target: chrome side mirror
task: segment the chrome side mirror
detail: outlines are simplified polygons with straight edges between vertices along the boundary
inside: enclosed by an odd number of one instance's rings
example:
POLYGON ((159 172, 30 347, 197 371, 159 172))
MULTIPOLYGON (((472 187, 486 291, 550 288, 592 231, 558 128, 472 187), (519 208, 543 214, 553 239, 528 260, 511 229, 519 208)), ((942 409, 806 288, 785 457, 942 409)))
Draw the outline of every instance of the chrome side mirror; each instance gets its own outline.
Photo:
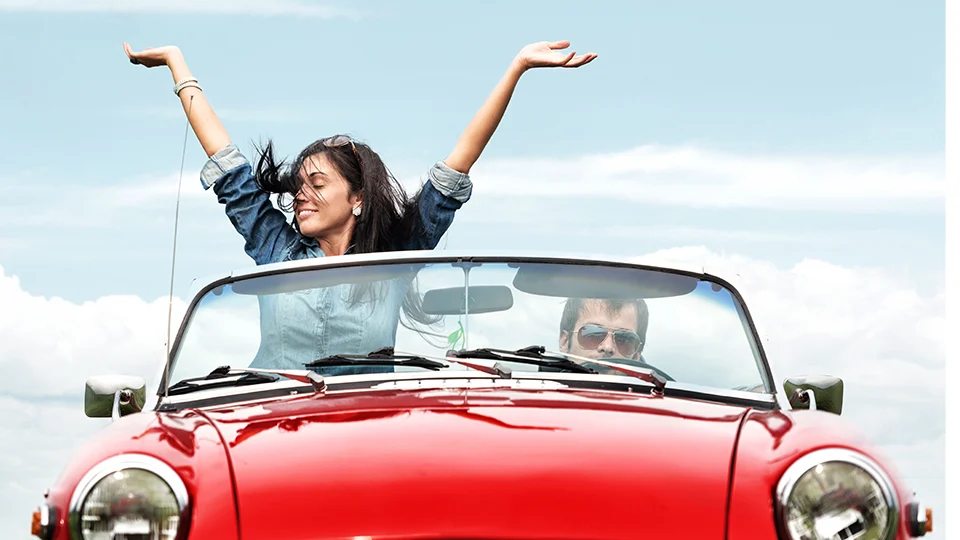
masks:
POLYGON ((820 376, 792 377, 785 380, 783 386, 792 408, 796 410, 808 409, 825 411, 840 415, 842 410, 843 392, 843 380, 837 377, 822 375, 820 376))
POLYGON ((86 416, 93 418, 103 418, 110 417, 116 420, 122 416, 136 412, 140 412, 146 400, 146 388, 144 378, 135 376, 107 375, 89 377, 86 382, 84 405, 86 416))

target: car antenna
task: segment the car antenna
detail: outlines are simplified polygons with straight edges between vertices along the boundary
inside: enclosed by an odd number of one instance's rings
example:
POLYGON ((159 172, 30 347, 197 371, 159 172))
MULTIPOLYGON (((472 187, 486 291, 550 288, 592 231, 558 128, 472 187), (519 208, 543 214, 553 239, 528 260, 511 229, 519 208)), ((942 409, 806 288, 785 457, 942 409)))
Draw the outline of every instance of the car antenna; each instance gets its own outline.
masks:
POLYGON ((185 157, 186 147, 190 126, 190 115, 192 111, 192 107, 194 95, 191 94, 187 112, 187 120, 185 130, 181 160, 181 165, 178 182, 174 224, 173 247, 171 267, 170 287, 168 305, 167 337, 166 342, 166 353, 163 377, 164 397, 169 397, 169 383, 168 379, 169 375, 171 340, 172 312, 176 254, 179 211, 183 171, 185 162, 185 157))

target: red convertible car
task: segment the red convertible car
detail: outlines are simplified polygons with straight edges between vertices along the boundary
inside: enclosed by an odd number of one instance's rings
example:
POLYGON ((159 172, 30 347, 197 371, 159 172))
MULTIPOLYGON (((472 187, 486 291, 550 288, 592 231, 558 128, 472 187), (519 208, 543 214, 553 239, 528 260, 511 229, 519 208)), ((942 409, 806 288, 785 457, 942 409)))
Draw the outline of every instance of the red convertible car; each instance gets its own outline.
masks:
POLYGON ((932 516, 887 461, 841 417, 842 381, 822 375, 786 379, 782 407, 764 350, 742 296, 728 282, 697 269, 574 258, 456 254, 442 251, 347 256, 260 266, 204 284, 192 299, 155 381, 133 376, 97 376, 86 381, 86 415, 114 418, 70 460, 33 517, 33 534, 46 539, 550 538, 555 539, 905 539, 931 532, 932 516))

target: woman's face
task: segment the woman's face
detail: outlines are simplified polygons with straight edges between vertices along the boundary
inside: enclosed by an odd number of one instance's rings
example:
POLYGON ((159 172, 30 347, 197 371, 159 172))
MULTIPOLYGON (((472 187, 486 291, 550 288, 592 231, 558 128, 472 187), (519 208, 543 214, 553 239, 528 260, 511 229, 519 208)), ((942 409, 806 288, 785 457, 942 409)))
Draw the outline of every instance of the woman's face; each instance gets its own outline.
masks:
POLYGON ((351 193, 348 183, 327 157, 324 152, 309 157, 304 161, 299 174, 303 185, 294 200, 293 208, 301 233, 308 237, 321 238, 344 231, 356 219, 351 210, 362 201, 357 195, 351 193))

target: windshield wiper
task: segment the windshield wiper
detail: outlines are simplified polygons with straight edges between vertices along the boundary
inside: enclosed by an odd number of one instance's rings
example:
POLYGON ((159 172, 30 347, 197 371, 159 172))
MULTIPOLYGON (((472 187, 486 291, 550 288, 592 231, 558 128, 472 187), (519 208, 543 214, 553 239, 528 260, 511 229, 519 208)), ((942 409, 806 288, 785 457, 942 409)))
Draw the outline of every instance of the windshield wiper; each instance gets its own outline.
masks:
POLYGON ((396 354, 392 347, 386 347, 364 355, 337 354, 318 359, 304 365, 308 367, 350 366, 367 365, 384 365, 417 367, 435 371, 450 367, 446 364, 415 355, 396 354))
POLYGON ((597 374, 597 371, 563 357, 549 356, 543 354, 543 347, 539 347, 539 352, 536 351, 537 347, 535 346, 513 351, 491 348, 481 348, 469 350, 451 350, 446 354, 455 358, 462 358, 485 359, 535 365, 543 367, 553 368, 570 372, 590 374, 597 374))
POLYGON ((598 374, 598 372, 582 364, 570 360, 570 358, 614 369, 622 373, 636 378, 653 385, 657 394, 662 394, 668 380, 662 375, 654 370, 634 367, 618 363, 578 356, 565 353, 555 353, 547 354, 544 346, 534 345, 513 351, 489 348, 461 351, 448 351, 448 355, 458 357, 465 357, 505 361, 538 365, 544 367, 580 373, 598 374))
POLYGON ((388 365, 418 367, 435 371, 450 367, 446 362, 456 363, 472 369, 506 378, 510 377, 510 369, 497 363, 493 367, 453 358, 438 358, 408 353, 397 353, 393 347, 386 347, 364 355, 348 355, 344 354, 334 355, 319 359, 304 365, 308 367, 374 365, 388 365))
POLYGON ((321 375, 311 371, 299 371, 271 370, 251 368, 232 368, 228 366, 220 366, 205 376, 185 379, 174 384, 167 389, 167 395, 173 395, 186 394, 197 390, 205 389, 242 386, 265 383, 276 382, 279 376, 310 384, 318 392, 325 391, 326 385, 321 375))
MULTIPOLYGON (((556 354, 566 357, 611 368, 654 385, 657 393, 662 394, 667 382, 668 378, 663 375, 655 369, 648 369, 630 366, 624 364, 559 352, 555 352, 551 351, 551 354, 556 354)), ((532 355, 540 357, 544 356, 545 348, 542 346, 532 346, 518 350, 518 354, 532 355)))

